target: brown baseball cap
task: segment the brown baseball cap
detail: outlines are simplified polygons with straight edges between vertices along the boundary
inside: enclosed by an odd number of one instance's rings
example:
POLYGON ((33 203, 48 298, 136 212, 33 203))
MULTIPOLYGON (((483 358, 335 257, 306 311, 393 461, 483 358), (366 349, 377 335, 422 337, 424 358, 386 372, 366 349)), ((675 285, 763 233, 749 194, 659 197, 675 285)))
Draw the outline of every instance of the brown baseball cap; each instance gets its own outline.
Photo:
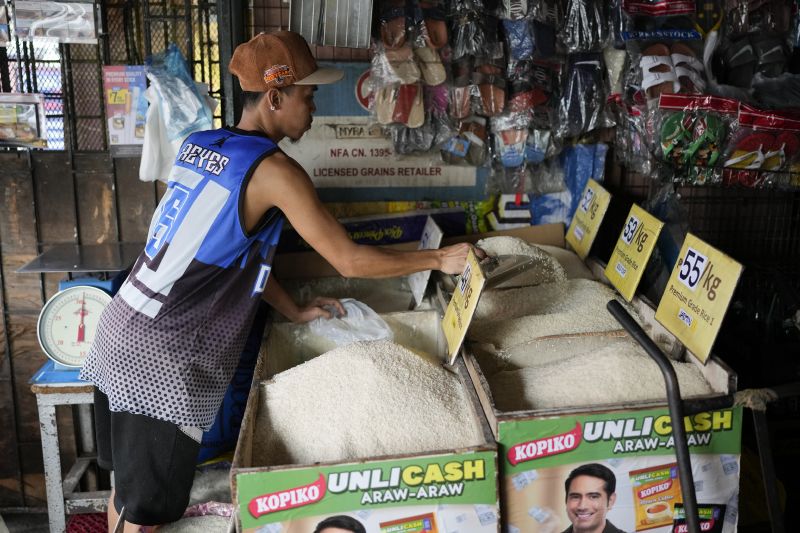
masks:
POLYGON ((319 68, 306 41, 300 34, 289 31, 278 31, 273 33, 260 33, 249 41, 238 46, 235 50, 229 65, 229 71, 238 77, 242 90, 250 92, 264 92, 272 88, 280 88, 292 85, 318 85, 334 83, 343 77, 343 71, 331 68, 319 68))

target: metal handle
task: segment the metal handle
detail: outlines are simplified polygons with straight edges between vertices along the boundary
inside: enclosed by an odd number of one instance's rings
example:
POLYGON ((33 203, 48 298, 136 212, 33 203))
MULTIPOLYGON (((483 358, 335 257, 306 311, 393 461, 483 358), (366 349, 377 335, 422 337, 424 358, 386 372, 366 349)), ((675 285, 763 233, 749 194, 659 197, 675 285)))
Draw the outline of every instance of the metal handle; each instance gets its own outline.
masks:
POLYGON ((612 315, 623 327, 642 347, 658 365, 664 377, 676 453, 678 464, 678 469, 686 521, 689 533, 700 533, 696 497, 689 452, 684 425, 683 405, 681 399, 679 385, 675 371, 669 360, 652 340, 647 335, 618 301, 612 300, 607 303, 607 308, 612 315))

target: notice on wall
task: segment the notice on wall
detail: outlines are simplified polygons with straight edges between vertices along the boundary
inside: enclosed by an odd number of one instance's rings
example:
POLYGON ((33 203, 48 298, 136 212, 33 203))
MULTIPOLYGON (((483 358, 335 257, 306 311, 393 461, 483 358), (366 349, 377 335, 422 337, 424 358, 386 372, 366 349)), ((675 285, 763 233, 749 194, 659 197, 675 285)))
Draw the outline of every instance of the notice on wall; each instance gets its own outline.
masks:
POLYGON ((96 4, 92 2, 67 2, 23 1, 19 0, 14 3, 15 32, 20 39, 29 41, 38 40, 48 40, 63 43, 73 43, 96 44, 95 14, 96 4))
MULTIPOLYGON (((625 532, 672 533, 674 525, 684 519, 681 513, 682 498, 671 418, 666 407, 595 414, 570 415, 553 418, 504 421, 499 426, 499 453, 506 506, 507 532, 544 533, 564 531, 579 520, 565 492, 565 482, 575 468, 589 464, 617 483, 613 494, 601 493, 602 499, 594 514, 598 521, 606 520, 625 532)), ((725 533, 736 532, 740 470, 742 407, 689 415, 684 418, 697 503, 725 510, 716 519, 725 533)), ((576 492, 586 490, 578 478, 576 492)))
POLYGON ((147 87, 146 76, 144 66, 103 66, 103 82, 109 146, 113 148, 124 146, 141 146, 144 141, 146 114, 148 103, 144 95, 147 87))
POLYGON ((280 147, 290 156, 299 162, 308 173, 324 201, 331 202, 341 201, 406 200, 421 200, 434 198, 440 200, 480 200, 484 198, 485 172, 472 166, 449 165, 444 163, 436 150, 418 154, 398 154, 390 140, 383 135, 381 128, 370 116, 368 107, 371 96, 370 67, 368 63, 338 63, 329 65, 344 70, 344 79, 338 83, 318 86, 315 96, 316 111, 309 131, 298 142, 282 141, 280 147))
POLYGON ((0 145, 32 147, 42 148, 47 146, 46 135, 46 119, 44 109, 44 95, 33 94, 1 93, 0 98, 0 145))

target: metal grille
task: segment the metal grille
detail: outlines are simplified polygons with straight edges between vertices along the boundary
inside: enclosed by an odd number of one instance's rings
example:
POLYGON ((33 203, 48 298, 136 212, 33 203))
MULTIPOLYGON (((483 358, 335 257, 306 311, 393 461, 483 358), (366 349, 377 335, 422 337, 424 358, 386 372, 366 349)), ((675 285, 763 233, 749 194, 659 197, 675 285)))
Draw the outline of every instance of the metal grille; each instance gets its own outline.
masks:
POLYGON ((142 64, 147 55, 164 51, 171 42, 175 42, 184 54, 195 79, 209 85, 209 93, 218 103, 214 116, 216 127, 222 124, 224 98, 220 73, 216 3, 199 0, 168 0, 158 2, 141 0, 101 1, 97 15, 98 44, 60 44, 45 41, 29 42, 13 39, 5 50, 0 49, 0 68, 6 81, 3 91, 44 94, 48 146, 49 150, 102 151, 107 150, 107 132, 102 83, 102 65, 125 64, 131 65, 142 64))
MULTIPOLYGON (((249 38, 261 32, 269 32, 289 29, 289 3, 281 0, 251 0, 247 27, 249 38)), ((358 61, 370 61, 369 50, 350 48, 326 46, 311 46, 312 51, 318 60, 333 61, 358 61)))

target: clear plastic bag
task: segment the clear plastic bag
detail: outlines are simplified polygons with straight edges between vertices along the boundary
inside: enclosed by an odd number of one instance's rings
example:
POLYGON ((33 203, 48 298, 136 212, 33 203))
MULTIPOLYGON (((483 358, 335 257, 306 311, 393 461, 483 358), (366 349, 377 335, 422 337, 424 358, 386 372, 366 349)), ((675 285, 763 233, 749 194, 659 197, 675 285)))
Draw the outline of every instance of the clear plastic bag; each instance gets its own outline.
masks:
POLYGON ((347 314, 342 317, 335 317, 330 319, 318 318, 309 323, 310 330, 314 334, 328 339, 334 342, 339 346, 359 341, 376 340, 393 340, 393 332, 385 321, 372 309, 364 303, 354 299, 348 298, 340 300, 347 314))
POLYGON ((209 129, 212 127, 212 114, 199 93, 183 56, 174 43, 169 45, 165 52, 154 55, 146 59, 146 73, 159 95, 159 103, 167 134, 169 140, 183 139, 191 132, 209 129))
POLYGON ((572 53, 596 51, 601 49, 608 37, 604 3, 596 0, 567 0, 566 5, 566 18, 561 37, 568 52, 572 53))
POLYGON ((602 113, 605 100, 604 71, 602 54, 596 53, 571 54, 558 112, 559 122, 557 126, 557 136, 561 138, 574 137, 603 126, 603 120, 602 113))

